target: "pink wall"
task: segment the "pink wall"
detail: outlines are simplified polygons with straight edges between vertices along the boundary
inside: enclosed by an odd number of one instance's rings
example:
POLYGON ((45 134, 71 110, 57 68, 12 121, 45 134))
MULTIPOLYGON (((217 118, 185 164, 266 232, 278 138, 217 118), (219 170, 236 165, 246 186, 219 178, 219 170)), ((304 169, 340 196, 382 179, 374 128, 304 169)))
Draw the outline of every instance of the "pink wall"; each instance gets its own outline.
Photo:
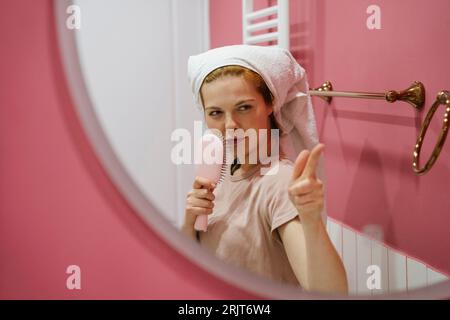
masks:
POLYGON ((174 251, 160 239, 137 217, 114 187, 100 166, 76 119, 64 80, 56 40, 51 1, 10 0, 1 2, 0 19, 1 58, 0 66, 0 195, 0 299, 23 298, 30 299, 109 298, 164 299, 257 298, 228 285, 204 272, 174 251), (81 291, 66 289, 66 267, 72 264, 81 266, 81 291))
MULTIPOLYGON (((378 1, 354 0, 326 1, 322 0, 290 0, 291 51, 307 71, 311 87, 320 86, 324 80, 331 80, 336 90, 384 92, 391 89, 403 90, 415 80, 423 81, 427 90, 425 111, 419 113, 404 103, 389 104, 383 101, 336 98, 330 106, 317 98, 313 98, 318 125, 320 140, 325 143, 326 170, 328 179, 327 196, 329 215, 353 228, 362 231, 365 224, 380 224, 385 232, 385 243, 450 275, 450 141, 447 142, 432 170, 424 176, 416 176, 412 170, 412 153, 421 123, 439 91, 443 89, 450 90, 450 66, 447 61, 450 54, 450 42, 443 39, 450 39, 450 18, 441 13, 450 11, 450 3, 446 0, 425 1, 421 0, 378 1), (382 30, 370 30, 366 27, 367 7, 373 3, 381 7, 382 30)), ((242 43, 241 0, 211 0, 211 47, 242 43)), ((422 164, 428 157, 440 131, 443 111, 441 107, 431 125, 425 142, 422 164)))

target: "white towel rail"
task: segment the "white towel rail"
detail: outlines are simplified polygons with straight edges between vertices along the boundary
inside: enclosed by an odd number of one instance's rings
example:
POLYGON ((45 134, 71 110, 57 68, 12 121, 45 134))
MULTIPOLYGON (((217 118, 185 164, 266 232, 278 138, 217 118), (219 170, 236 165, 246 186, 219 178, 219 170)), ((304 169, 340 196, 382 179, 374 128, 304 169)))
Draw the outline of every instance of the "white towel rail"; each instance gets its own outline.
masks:
POLYGON ((270 41, 276 41, 276 46, 278 46, 289 50, 289 4, 288 0, 278 0, 276 5, 259 10, 254 11, 254 0, 242 0, 243 15, 242 13, 243 21, 243 43, 255 45, 270 41), (271 16, 276 14, 276 18, 261 22, 254 23, 253 21, 257 19, 271 16), (267 32, 253 36, 253 32, 262 31, 264 30, 267 32), (271 31, 270 28, 276 28, 276 31, 271 31))

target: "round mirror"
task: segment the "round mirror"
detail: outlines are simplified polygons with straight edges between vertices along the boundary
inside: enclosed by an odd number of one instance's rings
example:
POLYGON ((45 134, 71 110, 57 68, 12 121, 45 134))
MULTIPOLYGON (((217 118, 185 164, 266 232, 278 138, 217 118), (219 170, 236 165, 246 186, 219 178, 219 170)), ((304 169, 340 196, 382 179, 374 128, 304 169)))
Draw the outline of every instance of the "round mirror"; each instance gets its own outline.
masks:
MULTIPOLYGON (((311 290, 307 293, 286 276, 277 281, 258 274, 259 268, 241 268, 234 264, 226 263, 207 248, 182 232, 186 214, 186 198, 193 185, 196 174, 194 164, 174 163, 173 156, 179 131, 187 133, 194 145, 206 129, 204 112, 196 109, 187 75, 188 58, 224 43, 239 44, 231 35, 242 33, 242 1, 156 0, 54 0, 54 7, 62 58, 71 95, 82 124, 100 160, 117 186, 137 212, 155 231, 183 254, 210 272, 241 288, 269 298, 325 298, 336 297, 311 290)), ((421 297, 444 298, 450 294, 448 275, 450 271, 448 227, 450 200, 442 196, 450 177, 449 162, 441 159, 428 176, 416 177, 410 167, 410 160, 417 131, 414 122, 418 115, 408 108, 389 110, 386 102, 346 102, 337 100, 330 106, 314 97, 318 133, 325 146, 327 181, 326 198, 328 218, 323 227, 336 259, 344 268, 349 296, 353 298, 421 297), (358 131, 361 149, 349 144, 355 141, 358 131), (397 137, 387 137, 396 130, 400 133, 397 137), (407 136, 399 131, 409 129, 407 136), (383 140, 390 143, 373 145, 383 140)), ((333 4, 312 4, 308 1, 299 1, 289 7, 291 50, 294 57, 310 73, 309 80, 318 82, 350 69, 362 71, 358 65, 327 65, 325 59, 331 62, 339 61, 339 45, 332 40, 325 46, 324 34, 339 38, 336 30, 327 26, 320 20, 318 12, 334 12, 333 4)), ((281 252, 269 265, 286 263, 298 283, 301 276, 293 270, 291 257, 281 252)), ((367 74, 379 67, 389 73, 394 69, 377 65, 376 61, 361 56, 360 60, 367 74)), ((399 85, 388 78, 384 77, 377 75, 366 81, 370 85, 399 85)), ((362 85, 350 74, 340 86, 362 85)), ((254 9, 262 8, 266 2, 255 0, 254 9)), ((375 12, 363 10, 369 19, 376 19, 375 12)), ((441 157, 449 159, 449 148, 444 148, 441 157)), ((329 20, 337 23, 341 9, 329 20)), ((391 4, 385 13, 394 12, 397 4, 391 4)), ((234 245, 244 244, 243 232, 234 245)), ((249 262, 243 250, 238 258, 249 262)), ((303 252, 300 241, 293 251, 303 252)), ((369 30, 364 19, 361 33, 369 30)), ((280 249, 285 250, 285 241, 279 241, 280 249)), ((361 10, 359 2, 354 1, 355 10, 361 10)), ((274 238, 259 238, 270 243, 274 238)), ((421 72, 407 76, 421 77, 421 72)), ((288 239, 278 233, 278 240, 288 239)), ((242 204, 249 200, 241 197, 242 204)), ((221 189, 224 193, 233 191, 221 189)))

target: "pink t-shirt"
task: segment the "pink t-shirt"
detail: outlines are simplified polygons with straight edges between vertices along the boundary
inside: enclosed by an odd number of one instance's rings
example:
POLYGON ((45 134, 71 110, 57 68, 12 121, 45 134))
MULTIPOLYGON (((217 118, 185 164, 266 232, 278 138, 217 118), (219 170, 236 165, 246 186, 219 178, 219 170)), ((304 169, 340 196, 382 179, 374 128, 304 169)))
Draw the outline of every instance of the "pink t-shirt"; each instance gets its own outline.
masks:
MULTIPOLYGON (((278 163, 278 172, 274 174, 261 174, 261 164, 244 173, 231 175, 228 166, 224 181, 218 184, 214 191, 215 197, 213 213, 208 217, 208 228, 206 232, 200 232, 200 243, 225 262, 244 268, 258 275, 280 282, 299 286, 299 283, 290 265, 280 237, 276 229, 283 224, 297 217, 297 210, 290 200, 288 193, 288 186, 293 168, 293 162, 287 159, 281 159, 278 163)), ((276 171, 276 164, 272 164, 271 169, 276 171)))

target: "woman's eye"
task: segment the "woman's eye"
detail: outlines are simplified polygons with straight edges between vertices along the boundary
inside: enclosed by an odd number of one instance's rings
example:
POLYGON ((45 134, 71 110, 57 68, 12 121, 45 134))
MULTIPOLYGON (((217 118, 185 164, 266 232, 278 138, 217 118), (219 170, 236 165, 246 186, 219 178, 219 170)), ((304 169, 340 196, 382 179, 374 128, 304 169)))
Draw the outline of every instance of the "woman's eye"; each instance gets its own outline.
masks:
POLYGON ((238 110, 243 111, 245 111, 251 108, 251 106, 249 105, 245 105, 238 107, 238 110))
POLYGON ((209 115, 214 117, 215 116, 219 115, 221 112, 222 111, 213 111, 209 113, 209 115))

